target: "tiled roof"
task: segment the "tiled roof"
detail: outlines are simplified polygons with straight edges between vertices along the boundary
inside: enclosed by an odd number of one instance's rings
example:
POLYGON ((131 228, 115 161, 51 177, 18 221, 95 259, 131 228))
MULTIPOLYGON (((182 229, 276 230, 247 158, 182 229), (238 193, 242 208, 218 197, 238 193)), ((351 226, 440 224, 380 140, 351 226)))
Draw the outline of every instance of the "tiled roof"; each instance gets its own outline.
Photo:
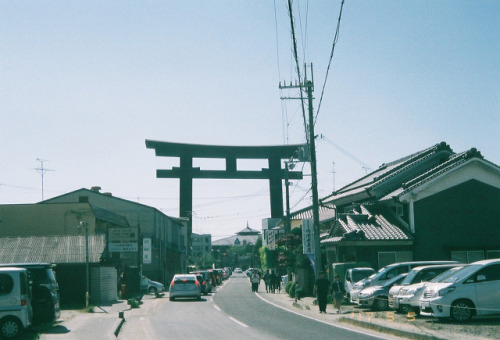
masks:
MULTIPOLYGON (((56 263, 86 263, 86 247, 85 236, 77 235, 75 236, 57 236, 35 237, 8 237, 0 238, 0 263, 29 263, 33 262, 56 263)), ((89 263, 98 263, 106 247, 105 235, 89 235, 89 263)))
POLYGON ((395 240, 399 241, 404 240, 408 241, 413 239, 410 233, 406 231, 404 226, 395 218, 388 208, 381 205, 377 206, 370 205, 370 206, 361 205, 358 212, 354 212, 346 214, 339 214, 336 226, 332 229, 334 234, 322 241, 322 243, 328 243, 352 240, 382 240, 386 241, 395 240))
MULTIPOLYGON (((407 174, 404 176, 410 176, 415 170, 409 171, 412 169, 418 169, 422 167, 422 171, 426 171, 426 166, 421 165, 427 161, 436 157, 443 158, 449 157, 454 154, 450 147, 444 141, 431 147, 389 163, 381 165, 378 169, 358 180, 342 188, 331 195, 322 199, 323 202, 334 203, 338 202, 342 204, 350 199, 356 201, 361 193, 366 192, 365 199, 370 197, 369 194, 372 189, 380 187, 393 180, 391 191, 395 190, 403 184, 397 181, 398 176, 402 174, 407 174)), ((382 197, 386 196, 389 193, 385 192, 382 197)), ((413 176, 419 176, 421 173, 417 173, 413 176)))

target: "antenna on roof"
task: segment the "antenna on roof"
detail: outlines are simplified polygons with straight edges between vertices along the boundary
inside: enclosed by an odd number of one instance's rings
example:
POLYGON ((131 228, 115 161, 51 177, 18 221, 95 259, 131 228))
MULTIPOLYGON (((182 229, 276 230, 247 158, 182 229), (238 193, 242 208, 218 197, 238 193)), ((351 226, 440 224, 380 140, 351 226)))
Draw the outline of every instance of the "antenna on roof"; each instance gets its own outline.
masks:
POLYGON ((42 193, 42 202, 44 199, 44 174, 48 171, 55 171, 55 170, 44 168, 44 162, 48 161, 46 160, 45 160, 37 158, 36 161, 40 162, 40 167, 34 169, 36 170, 40 173, 41 177, 42 193))

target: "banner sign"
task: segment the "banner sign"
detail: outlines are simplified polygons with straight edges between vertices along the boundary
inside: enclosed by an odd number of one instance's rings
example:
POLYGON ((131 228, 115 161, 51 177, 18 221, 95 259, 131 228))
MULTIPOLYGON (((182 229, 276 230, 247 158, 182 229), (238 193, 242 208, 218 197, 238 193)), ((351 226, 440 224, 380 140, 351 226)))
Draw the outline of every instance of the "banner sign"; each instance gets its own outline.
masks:
POLYGON ((306 219, 302 220, 302 229, 303 249, 303 253, 306 254, 315 254, 314 247, 314 223, 312 219, 306 219))
POLYGON ((152 246, 151 238, 143 238, 143 264, 151 264, 152 246))
POLYGON ((267 242, 268 244, 268 249, 271 250, 275 250, 275 243, 276 237, 275 239, 276 231, 274 230, 268 230, 267 236, 268 238, 267 242))

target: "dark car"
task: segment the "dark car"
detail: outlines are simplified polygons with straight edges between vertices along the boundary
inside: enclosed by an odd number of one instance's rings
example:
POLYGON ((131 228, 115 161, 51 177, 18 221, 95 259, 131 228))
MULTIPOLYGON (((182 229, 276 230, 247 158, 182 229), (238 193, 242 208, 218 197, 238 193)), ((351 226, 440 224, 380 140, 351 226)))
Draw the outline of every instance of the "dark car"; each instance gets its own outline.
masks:
POLYGON ((204 283, 202 284, 206 287, 202 287, 202 293, 205 295, 212 292, 212 286, 213 288, 212 280, 213 276, 212 272, 211 272, 207 270, 201 270, 197 271, 189 272, 192 274, 201 275, 203 279, 204 283))
POLYGON ((7 264, 0 264, 0 267, 15 267, 27 269, 29 274, 29 281, 32 291, 32 296, 31 303, 33 311, 33 322, 34 324, 55 322, 61 315, 59 291, 59 287, 53 269, 56 265, 48 263, 11 263, 7 264))

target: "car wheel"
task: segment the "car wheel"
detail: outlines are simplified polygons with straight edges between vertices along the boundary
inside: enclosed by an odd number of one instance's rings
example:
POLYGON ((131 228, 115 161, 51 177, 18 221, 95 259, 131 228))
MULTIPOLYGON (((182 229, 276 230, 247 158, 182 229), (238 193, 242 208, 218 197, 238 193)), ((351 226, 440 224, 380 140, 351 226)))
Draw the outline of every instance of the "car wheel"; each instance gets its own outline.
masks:
POLYGON ((170 301, 174 301, 176 299, 174 297, 170 297, 169 299, 170 301))
POLYGON ((465 300, 460 300, 458 301, 453 303, 451 307, 450 313, 450 317, 455 321, 460 322, 466 322, 471 320, 473 313, 473 307, 471 303, 465 300))
POLYGON ((17 337, 22 331, 22 325, 19 320, 13 317, 6 317, 1 321, 0 326, 0 333, 2 337, 8 339, 17 337))
POLYGON ((413 307, 412 307, 408 305, 401 305, 399 309, 402 313, 407 313, 405 314, 409 313, 414 312, 414 311, 413 307))
POLYGON ((377 310, 378 311, 383 311, 387 309, 388 307, 388 299, 384 297, 377 297, 374 302, 373 305, 373 309, 377 310))
POLYGON ((149 293, 156 294, 157 292, 157 291, 156 287, 150 287, 149 289, 149 293))
POLYGON ((196 298, 198 301, 201 300, 201 296, 202 295, 196 297, 196 298))

